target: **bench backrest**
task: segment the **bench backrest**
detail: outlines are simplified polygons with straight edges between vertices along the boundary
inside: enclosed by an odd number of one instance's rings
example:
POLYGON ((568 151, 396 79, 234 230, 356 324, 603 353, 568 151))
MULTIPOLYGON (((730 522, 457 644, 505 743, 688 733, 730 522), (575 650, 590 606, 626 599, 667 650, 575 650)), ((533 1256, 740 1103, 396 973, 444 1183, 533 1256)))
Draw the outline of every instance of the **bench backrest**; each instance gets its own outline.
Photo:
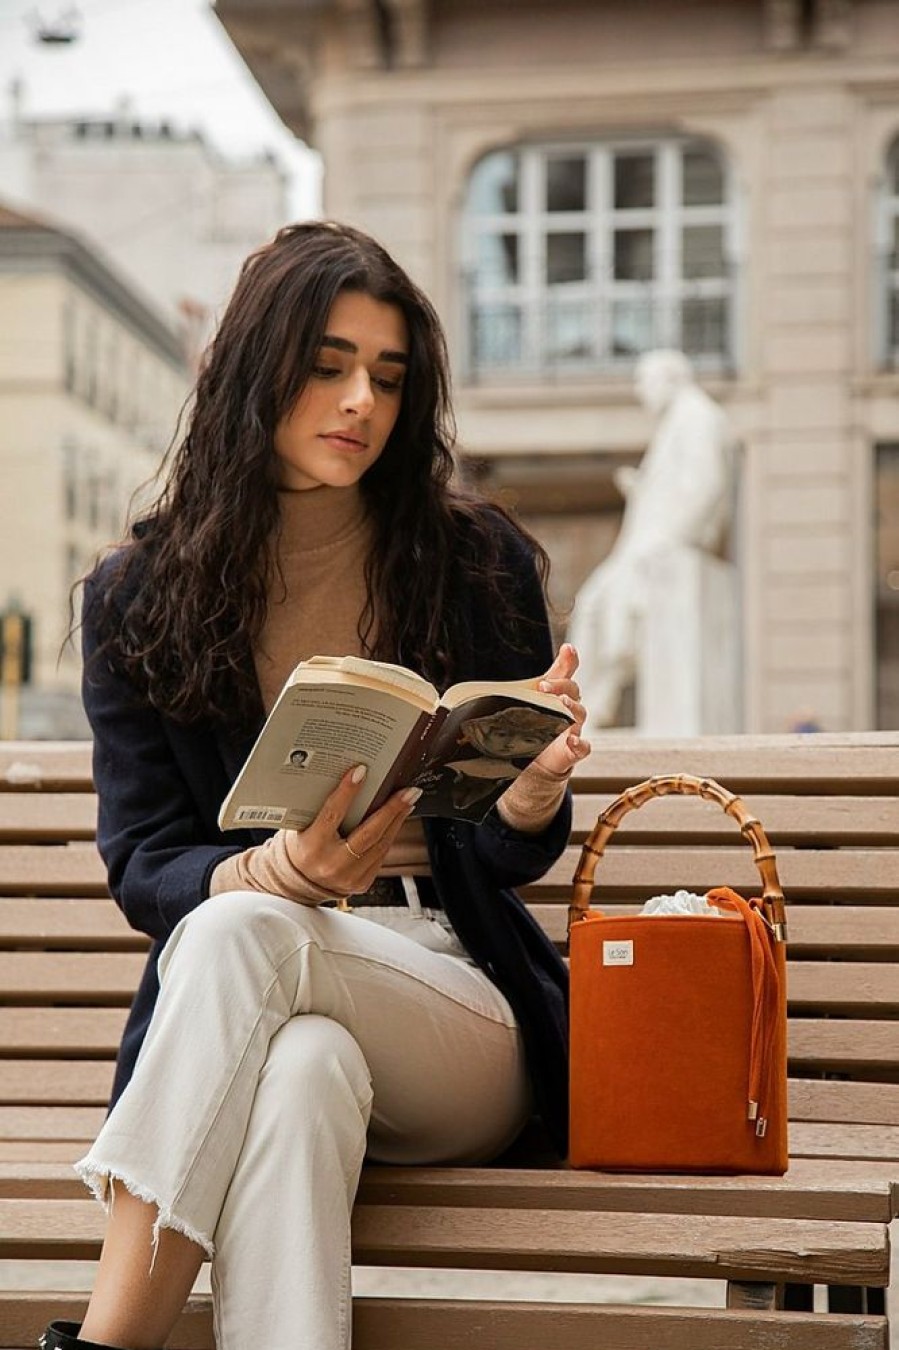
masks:
MULTIPOLYGON (((651 743, 624 736, 605 738, 575 779, 575 824, 570 849, 541 882, 526 889, 525 898, 554 940, 564 941, 565 913, 579 845, 600 811, 618 792, 652 774, 682 772, 715 778, 745 799, 774 844, 788 904, 792 1148, 814 1157, 815 1149, 864 1157, 865 1126, 894 1126, 899 1149, 899 733, 854 736, 746 737, 651 743), (844 1133, 818 1129, 823 1122, 845 1122, 844 1133)), ((0 1159, 71 1157, 73 1140, 90 1139, 102 1120, 119 1036, 144 960, 146 939, 131 930, 107 895, 104 870, 93 843, 96 805, 90 777, 90 747, 84 743, 0 744, 0 1159)), ((718 884, 755 894, 757 878, 750 848, 716 806, 697 800, 671 798, 651 803, 626 818, 597 870, 595 902, 608 912, 636 907, 652 894, 682 887, 700 892, 718 884)))

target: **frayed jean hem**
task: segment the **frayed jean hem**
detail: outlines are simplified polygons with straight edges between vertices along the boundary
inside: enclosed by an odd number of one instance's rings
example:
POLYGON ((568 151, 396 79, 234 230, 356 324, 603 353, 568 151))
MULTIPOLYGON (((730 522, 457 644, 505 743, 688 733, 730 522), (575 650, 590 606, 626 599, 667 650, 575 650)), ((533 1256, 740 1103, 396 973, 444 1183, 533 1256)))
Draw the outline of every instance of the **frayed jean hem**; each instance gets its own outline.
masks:
POLYGON ((158 1249, 159 1236, 161 1229, 170 1229, 179 1233, 203 1249, 208 1259, 212 1260, 215 1254, 214 1243, 210 1237, 199 1232, 171 1208, 162 1204, 150 1189, 116 1168, 95 1162, 88 1156, 74 1163, 74 1170, 108 1214, 112 1213, 114 1201, 115 1183, 120 1182, 133 1197, 157 1208, 157 1215, 152 1231, 152 1255, 150 1269, 152 1274, 158 1249))

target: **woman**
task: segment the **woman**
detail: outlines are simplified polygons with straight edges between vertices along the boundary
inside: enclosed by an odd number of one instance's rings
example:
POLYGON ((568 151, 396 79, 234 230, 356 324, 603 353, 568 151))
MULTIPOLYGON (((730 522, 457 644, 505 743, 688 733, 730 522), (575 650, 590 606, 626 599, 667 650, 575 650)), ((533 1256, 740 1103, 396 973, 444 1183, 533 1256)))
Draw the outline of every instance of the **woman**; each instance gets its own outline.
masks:
POLYGON ((345 1347, 350 1341, 349 1217, 363 1156, 390 1162, 474 1162, 498 1155, 537 1106, 561 1152, 565 1150, 565 969, 510 888, 540 876, 566 845, 571 818, 565 780, 587 751, 571 647, 552 658, 540 580, 541 550, 500 512, 452 489, 447 367, 441 327, 429 303, 375 241, 338 224, 290 226, 247 261, 198 380, 193 411, 160 500, 86 583, 83 616, 86 708, 94 731, 99 840, 113 894, 131 923, 155 940, 121 1045, 110 1117, 79 1170, 111 1216, 85 1324, 52 1324, 46 1350, 108 1345, 146 1350, 164 1344, 205 1256, 211 1257, 218 1350, 345 1347), (219 833, 216 813, 286 675, 301 658, 347 652, 404 663, 442 687, 464 678, 534 678, 565 699, 576 721, 516 780, 482 824, 409 820, 418 791, 407 787, 347 834, 341 827, 364 775, 364 765, 348 772, 306 831, 219 833), (353 895, 350 913, 330 906, 353 895))

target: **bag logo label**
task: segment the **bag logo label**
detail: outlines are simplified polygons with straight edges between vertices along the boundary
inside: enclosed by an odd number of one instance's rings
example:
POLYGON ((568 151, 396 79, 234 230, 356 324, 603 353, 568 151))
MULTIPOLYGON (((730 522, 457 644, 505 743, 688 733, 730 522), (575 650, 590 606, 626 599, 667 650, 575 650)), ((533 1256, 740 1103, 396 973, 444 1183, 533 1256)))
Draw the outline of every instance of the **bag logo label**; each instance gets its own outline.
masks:
POLYGON ((603 941, 603 966, 632 966, 634 962, 633 940, 620 940, 618 941, 603 941))

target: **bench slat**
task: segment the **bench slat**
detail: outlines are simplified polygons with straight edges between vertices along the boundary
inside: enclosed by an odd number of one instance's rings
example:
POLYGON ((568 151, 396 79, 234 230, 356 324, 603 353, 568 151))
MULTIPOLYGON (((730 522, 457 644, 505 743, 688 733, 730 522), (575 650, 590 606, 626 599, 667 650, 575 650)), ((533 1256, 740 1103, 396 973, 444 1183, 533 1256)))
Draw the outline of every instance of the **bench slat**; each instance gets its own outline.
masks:
MULTIPOLYGON (((899 1180, 893 1168, 869 1161, 828 1161, 793 1159, 784 1177, 663 1176, 619 1174, 559 1169, 510 1171, 498 1168, 364 1167, 357 1199, 362 1203, 466 1206, 496 1208, 607 1210, 803 1218, 822 1218, 889 1223, 899 1207, 899 1180)), ((72 1173, 56 1164, 62 1182, 72 1173)))
POLYGON ((376 1300, 354 1302, 353 1343, 356 1350, 394 1350, 399 1345, 417 1346, 422 1350, 465 1350, 484 1341, 485 1326, 489 1328, 489 1350, 545 1350, 545 1346, 564 1346, 566 1350, 595 1350, 602 1346, 622 1350, 743 1350, 849 1350, 887 1350, 885 1319, 852 1315, 839 1324, 828 1314, 799 1314, 802 1323, 792 1321, 798 1314, 778 1312, 750 1313, 712 1309, 621 1307, 581 1304, 435 1302, 422 1306, 406 1298, 389 1307, 376 1300))
POLYGON ((82 1058, 86 1054, 114 1057, 117 1052, 127 1014, 124 1009, 66 1008, 49 1009, 0 1007, 0 1055, 12 1053, 22 1057, 42 1056, 82 1058))
MULTIPOLYGON (((746 796, 745 803, 751 814, 759 819, 774 846, 801 844, 844 846, 891 844, 899 835, 899 797, 824 796, 763 794, 746 796)), ((659 798, 626 816, 614 834, 615 840, 630 844, 650 842, 660 843, 733 842, 740 838, 735 822, 724 815, 716 805, 694 798, 659 798)), ((573 835, 578 844, 592 830, 598 816, 614 799, 614 794, 585 792, 583 784, 574 778, 573 835)))
MULTIPOLYGON (((861 1314, 848 1315, 666 1307, 622 1306, 582 1303, 491 1301, 472 1299, 353 1298, 353 1350, 395 1350, 398 1345, 416 1346, 420 1350, 466 1350, 485 1341, 484 1330, 488 1325, 490 1350, 545 1350, 546 1346, 564 1346, 566 1350, 595 1350, 599 1345, 621 1350, 683 1350, 798 1350, 888 1350, 885 1319, 861 1314)), ((29 1292, 14 1299, 0 1292, 0 1350, 22 1350, 33 1345, 52 1318, 82 1322, 88 1301, 83 1294, 29 1292)), ((207 1295, 193 1296, 168 1341, 169 1350, 213 1350, 212 1303, 207 1295)))
POLYGON ((788 1052, 791 1065, 821 1071, 866 1071, 895 1075, 897 1070, 896 1057, 897 1026, 895 1022, 883 1022, 855 1020, 794 1019, 788 1024, 788 1052))
POLYGON ((0 1137, 7 1140, 21 1140, 36 1139, 51 1140, 92 1141, 99 1132, 106 1115, 105 1107, 26 1107, 10 1106, 0 1108, 0 1137))
POLYGON ((592 754, 578 766, 578 790, 615 793, 656 774, 674 772, 716 779, 738 795, 760 794, 771 791, 834 792, 837 796, 899 793, 899 768, 896 751, 899 746, 899 732, 816 735, 812 737, 776 735, 740 735, 702 738, 701 742, 687 739, 650 740, 632 735, 609 734, 597 736, 592 754))
POLYGON ((878 1124, 899 1126, 899 1083, 872 1083, 792 1078, 789 1082, 789 1113, 792 1120, 878 1124))
MULTIPOLYGON (((879 1285, 889 1283, 889 1257, 885 1230, 880 1225, 704 1216, 627 1214, 608 1212, 514 1211, 418 1207, 375 1208, 362 1205, 354 1209, 353 1242, 355 1258, 368 1264, 403 1265, 451 1264, 459 1267, 571 1270, 613 1274, 653 1273, 691 1278, 713 1277, 740 1280, 762 1280, 779 1276, 788 1280, 879 1285)), ((2 1206, 11 1202, 0 1202, 0 1234, 3 1229, 2 1206)))
POLYGON ((91 762, 92 752, 91 742, 5 742, 0 745, 0 793, 29 791, 38 792, 93 791, 91 762))
MULTIPOLYGON (((702 893, 716 886, 726 885, 756 893, 760 886, 750 847, 687 848, 618 846, 611 844, 596 869, 593 905, 662 892, 667 894, 680 887, 702 893)), ((876 899, 893 902, 896 891, 896 879, 899 874, 899 849, 785 849, 777 853, 778 872, 789 901, 793 892, 813 897, 831 896, 848 899, 863 895, 868 903, 876 899)), ((569 895, 580 851, 570 846, 539 884, 541 890, 552 889, 569 895)), ((524 888, 522 893, 530 897, 532 888, 524 888)), ((0 873, 2 877, 2 853, 0 849, 0 873)))
MULTIPOLYGON (((147 950, 148 939, 130 927, 118 907, 106 897, 96 898, 0 897, 0 948, 29 946, 55 949, 75 946, 80 950, 101 948, 147 950)), ((899 908, 882 905, 794 905, 789 908, 789 950, 791 957, 834 952, 840 956, 859 959, 871 955, 899 954, 899 908)), ((554 903, 532 902, 528 908, 555 941, 564 941, 567 911, 565 899, 554 903)), ((636 902, 630 905, 602 904, 603 912, 610 914, 634 914, 640 906, 636 902)), ((530 887, 531 894, 539 894, 539 887, 530 887)))
MULTIPOLYGON (((655 773, 676 771, 750 784, 731 791, 762 791, 765 785, 795 782, 801 791, 817 785, 835 786, 845 793, 863 792, 865 781, 899 787, 896 751, 899 747, 899 733, 882 731, 871 733, 820 733, 813 736, 775 734, 714 736, 692 739, 646 739, 626 733, 601 733, 591 756, 579 766, 578 778, 592 790, 616 792, 655 773)), ((91 742, 28 742, 7 742, 0 746, 0 783, 9 791, 32 786, 33 774, 22 783, 20 769, 37 768, 40 785, 46 790, 80 790, 91 785, 91 742)))
MULTIPOLYGON (((67 1002, 130 1003, 145 963, 144 953, 70 952, 0 952, 0 1001, 11 1003, 67 1002)), ((854 1013, 871 1017, 899 1011, 899 964, 847 962, 791 962, 788 973, 788 996, 791 1010, 854 1013)))
MULTIPOLYGON (((861 1158, 899 1161, 899 1131, 898 1127, 790 1122, 789 1143, 791 1156, 800 1157, 861 1158)), ((0 1108, 0 1137, 7 1139, 48 1139, 92 1140, 100 1129, 106 1114, 104 1107, 74 1107, 8 1106, 0 1108)))
MULTIPOLYGON (((788 1004, 791 1012, 813 1010, 853 1013, 870 1017, 899 1011, 899 963, 867 963, 847 961, 801 961, 789 963, 787 973, 788 1004)), ((895 1034, 899 1037, 899 1027, 894 1027, 895 1034)))
POLYGON ((5 1002, 89 1001, 93 1004, 126 1003, 129 1007, 146 962, 144 953, 30 952, 0 952, 0 997, 5 1002))
POLYGON ((75 946, 80 950, 102 948, 146 950, 150 940, 129 926, 120 909, 106 896, 96 899, 78 897, 62 899, 41 897, 17 898, 0 898, 0 947, 46 947, 54 949, 75 946))
MULTIPOLYGON (((816 843, 842 846, 893 842, 899 833, 899 799, 884 797, 787 796, 770 794, 749 796, 745 802, 751 813, 760 819, 772 844, 816 843)), ((92 792, 33 792, 4 792, 0 822, 0 842, 19 843, 53 842, 95 837, 97 800, 92 792)), ((673 800, 664 797, 625 817, 615 836, 625 842, 732 842, 738 837, 735 825, 716 806, 696 799, 673 800)), ((593 827, 597 817, 613 800, 613 794, 585 792, 579 782, 575 781, 573 834, 578 843, 593 827)))
MULTIPOLYGON (((677 1215, 651 1215, 609 1212, 538 1211, 406 1206, 385 1208, 362 1205, 354 1209, 353 1236, 354 1261, 371 1265, 410 1266, 447 1265, 455 1268, 557 1270, 617 1274, 652 1273, 682 1277, 751 1280, 782 1278, 804 1282, 885 1286, 889 1281, 889 1253, 885 1227, 880 1224, 677 1215)), ((105 1214, 95 1202, 66 1200, 0 1200, 0 1258, 31 1259, 40 1252, 45 1258, 90 1259, 97 1253, 105 1228, 105 1214)))
POLYGON ((791 1154, 796 1156, 852 1159, 857 1158, 877 1159, 894 1163, 899 1162, 899 1127, 805 1122, 791 1122, 789 1126, 789 1144, 791 1154))
POLYGON ((0 893, 11 894, 21 892, 47 895, 77 893, 85 895, 107 895, 106 870, 93 843, 74 843, 64 845, 0 845, 0 893))
MULTIPOLYGON (((899 958, 899 908, 882 905, 788 905, 789 956, 823 955, 836 948, 838 956, 859 958, 894 954, 899 958)), ((555 943, 565 942, 567 922, 567 897, 552 903, 530 901, 528 908, 555 943)), ((633 915, 639 911, 640 903, 620 904, 606 903, 597 891, 594 897, 596 908, 609 915, 633 915)), ((539 895, 539 887, 530 887, 530 896, 539 895)))
MULTIPOLYGON (((682 887, 701 892, 718 885, 757 890, 758 876, 748 847, 696 848, 692 849, 611 847, 598 868, 595 904, 682 887)), ((780 851, 777 866, 784 889, 810 896, 834 895, 848 898, 858 895, 889 900, 894 896, 899 866, 899 849, 884 848, 879 850, 843 849, 801 849, 780 851)), ((95 847, 87 842, 64 845, 0 845, 0 892, 11 896, 20 893, 105 895, 107 874, 95 847)), ((580 850, 570 846, 539 884, 539 889, 569 892, 580 850)))
POLYGON ((97 797, 92 793, 83 792, 71 793, 20 793, 8 792, 0 796, 0 842, 52 842, 76 839, 90 840, 95 838, 97 818, 97 797))
POLYGON ((69 1166, 84 1153, 82 1142, 48 1140, 5 1140, 0 1137, 0 1162, 5 1163, 59 1162, 69 1166))
MULTIPOLYGON (((110 1060, 13 1059, 0 1062, 0 1104, 9 1105, 106 1105, 111 1089, 114 1067, 110 1060)), ((899 1084, 803 1079, 792 1078, 789 1083, 790 1118, 795 1121, 832 1122, 899 1126, 899 1084)))
MULTIPOLYGON (((737 1215, 748 1217, 780 1217, 888 1223, 896 1214, 899 1203, 899 1184, 893 1168, 871 1161, 794 1159, 786 1177, 653 1176, 569 1171, 561 1167, 542 1170, 486 1168, 364 1167, 357 1199, 367 1205, 418 1204, 492 1208, 559 1209, 737 1215)), ((0 1196, 7 1198, 85 1198, 87 1192, 71 1166, 84 1145, 72 1143, 66 1160, 0 1160, 0 1196)))
POLYGON ((114 1064, 108 1060, 15 1060, 0 1061, 0 1104, 63 1105, 104 1105, 108 1102, 113 1082, 114 1064))
MULTIPOLYGON (((87 1054, 114 1057, 117 1051, 126 1014, 123 1008, 54 1008, 0 1007, 0 1054, 21 1057, 83 1058, 87 1054)), ((792 1019, 789 1029, 789 1056, 793 1069, 834 1071, 863 1070, 881 1072, 895 1070, 896 1023, 863 1020, 792 1019)))

